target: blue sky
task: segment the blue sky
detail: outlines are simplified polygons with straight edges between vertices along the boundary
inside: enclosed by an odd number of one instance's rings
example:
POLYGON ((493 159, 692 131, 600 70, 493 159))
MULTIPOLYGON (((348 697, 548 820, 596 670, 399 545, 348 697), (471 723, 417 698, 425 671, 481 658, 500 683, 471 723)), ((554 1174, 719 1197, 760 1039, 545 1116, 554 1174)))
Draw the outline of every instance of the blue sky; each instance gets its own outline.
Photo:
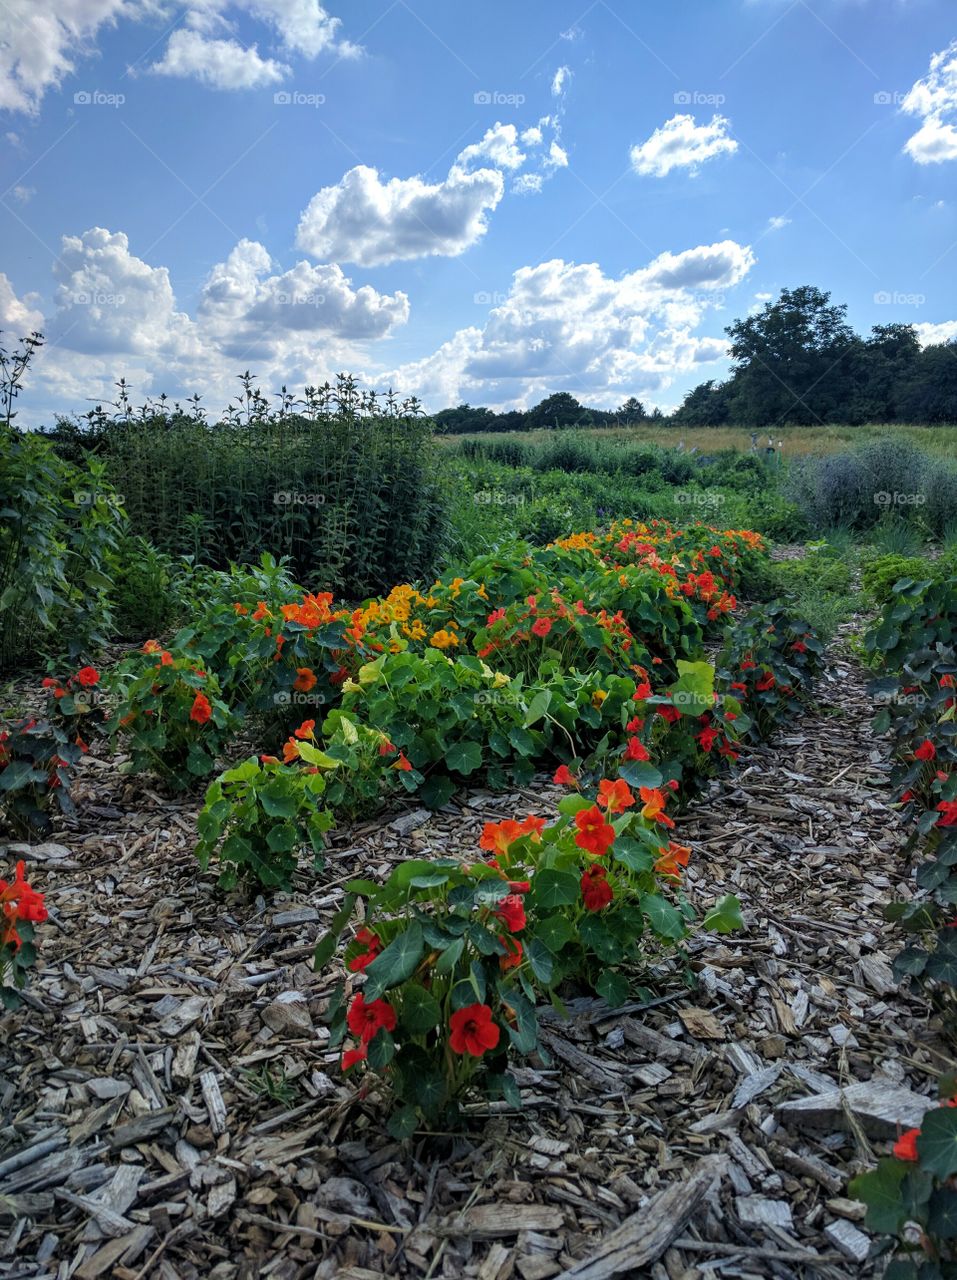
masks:
POLYGON ((328 0, 201 0, 172 7, 161 0, 0 0, 0 325, 8 339, 39 327, 49 338, 22 406, 25 423, 108 399, 113 379, 125 375, 135 395, 200 392, 212 410, 224 405, 241 370, 251 368, 269 389, 321 381, 341 368, 423 399, 431 409, 461 402, 525 406, 558 389, 610 408, 632 395, 669 409, 697 382, 726 373, 724 326, 787 286, 816 283, 847 304, 855 327, 910 320, 928 341, 956 335, 957 23, 951 0, 606 0, 515 4, 515 0, 328 0))

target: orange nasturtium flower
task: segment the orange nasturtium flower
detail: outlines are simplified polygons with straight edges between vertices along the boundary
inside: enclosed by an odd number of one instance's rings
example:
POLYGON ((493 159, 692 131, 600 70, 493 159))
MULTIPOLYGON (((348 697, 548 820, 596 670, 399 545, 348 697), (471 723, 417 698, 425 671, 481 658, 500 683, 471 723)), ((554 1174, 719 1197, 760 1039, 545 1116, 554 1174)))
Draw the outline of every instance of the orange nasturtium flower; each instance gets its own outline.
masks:
POLYGON ((297 676, 293 684, 293 688, 300 692, 309 692, 317 684, 317 678, 312 669, 305 667, 297 668, 297 676))
POLYGON ((661 790, 643 787, 640 790, 640 797, 643 803, 641 815, 649 821, 656 821, 668 827, 673 827, 674 823, 664 812, 666 799, 661 790))
POLYGON ((670 842, 667 850, 662 850, 662 855, 655 864, 655 873, 669 878, 680 879, 680 868, 687 867, 691 852, 690 848, 678 844, 674 842, 670 842))
POLYGON ((604 779, 600 782, 597 804, 602 807, 607 809, 610 814, 616 814, 635 804, 635 798, 626 782, 622 779, 611 780, 604 779))
POLYGON ((299 739, 304 740, 314 738, 315 720, 304 720, 301 725, 294 731, 294 736, 299 739))

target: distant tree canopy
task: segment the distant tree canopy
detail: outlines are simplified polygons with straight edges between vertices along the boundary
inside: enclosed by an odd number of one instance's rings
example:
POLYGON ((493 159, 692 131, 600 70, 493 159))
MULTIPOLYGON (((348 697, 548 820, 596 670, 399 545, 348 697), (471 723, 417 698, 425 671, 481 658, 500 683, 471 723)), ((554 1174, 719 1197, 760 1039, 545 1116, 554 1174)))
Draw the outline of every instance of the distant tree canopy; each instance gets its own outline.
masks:
POLYGON ((847 306, 832 303, 830 294, 810 285, 782 290, 778 300, 727 327, 732 368, 726 381, 708 380, 691 390, 669 419, 656 409, 650 414, 634 396, 614 411, 586 407, 568 392, 554 393, 530 409, 497 413, 487 408, 463 404, 434 414, 439 431, 447 433, 582 428, 632 424, 643 421, 692 426, 732 425, 755 428, 828 423, 859 424, 870 422, 957 423, 957 341, 922 348, 914 325, 897 323, 875 326, 867 337, 858 336, 846 321, 847 306))

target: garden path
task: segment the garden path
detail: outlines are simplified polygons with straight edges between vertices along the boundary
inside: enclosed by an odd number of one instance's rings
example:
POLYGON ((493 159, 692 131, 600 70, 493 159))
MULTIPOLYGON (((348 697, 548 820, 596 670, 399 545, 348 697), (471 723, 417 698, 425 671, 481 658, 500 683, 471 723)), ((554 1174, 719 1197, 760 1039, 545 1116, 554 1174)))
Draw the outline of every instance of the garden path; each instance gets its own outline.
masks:
POLYGON ((400 857, 475 848, 483 822, 527 811, 549 814, 559 794, 551 784, 514 796, 478 792, 434 816, 421 811, 338 833, 324 884, 278 903, 223 901, 197 873, 192 853, 196 803, 168 801, 94 754, 84 763, 80 815, 34 856, 51 911, 42 969, 0 1052, 0 1278, 234 1280, 393 1276, 542 1280, 552 1276, 648 1275, 657 1280, 733 1277, 869 1277, 858 1207, 846 1199, 847 1176, 885 1149, 898 1119, 907 1122, 949 1062, 924 1000, 896 989, 889 962, 898 944, 880 915, 883 902, 911 892, 900 829, 886 804, 886 767, 871 735, 863 672, 847 652, 847 633, 836 644, 817 710, 742 761, 679 821, 678 837, 694 849, 687 892, 701 910, 727 891, 739 894, 747 927, 743 935, 698 938, 691 954, 700 984, 692 991, 664 972, 659 1000, 617 1012, 587 999, 545 1030, 552 1066, 518 1071, 526 1108, 482 1107, 469 1137, 418 1137, 404 1149, 386 1136, 375 1103, 339 1081, 319 1018, 331 983, 308 964, 314 943, 353 874, 377 875, 400 857))

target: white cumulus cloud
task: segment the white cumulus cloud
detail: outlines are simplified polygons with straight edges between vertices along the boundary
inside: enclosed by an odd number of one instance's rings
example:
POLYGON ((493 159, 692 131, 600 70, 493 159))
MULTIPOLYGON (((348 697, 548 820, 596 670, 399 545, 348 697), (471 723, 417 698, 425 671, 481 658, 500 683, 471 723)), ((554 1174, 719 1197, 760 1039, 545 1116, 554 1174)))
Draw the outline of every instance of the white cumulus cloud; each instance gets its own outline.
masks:
POLYGON ((944 50, 932 56, 927 76, 917 81, 905 97, 901 105, 903 111, 922 120, 921 128, 905 143, 905 150, 918 164, 925 165, 957 160, 957 40, 944 50))
POLYGON ((917 332, 922 346, 942 344, 957 340, 957 320, 934 323, 919 323, 914 326, 917 332))
POLYGON ((256 42, 237 38, 237 19, 259 26, 268 39, 278 41, 285 54, 310 59, 329 51, 340 57, 355 57, 361 50, 340 35, 341 20, 331 15, 318 0, 193 0, 183 9, 176 9, 170 0, 2 0, 0 7, 0 109, 35 114, 44 97, 97 51, 97 40, 108 27, 124 22, 160 21, 174 27, 162 53, 151 69, 160 73, 193 78, 215 89, 253 88, 272 83, 289 71, 285 61, 259 55, 256 42))
POLYGON ((151 67, 152 73, 179 78, 194 79, 212 88, 223 90, 240 90, 260 87, 280 82, 291 71, 288 66, 270 58, 261 58, 255 45, 245 47, 234 39, 209 38, 196 30, 175 30, 170 37, 163 58, 151 67))
POLYGON ((598 403, 614 401, 621 393, 651 395, 669 385, 678 374, 726 354, 726 340, 694 333, 708 312, 720 304, 723 291, 741 282, 753 266, 754 256, 749 247, 726 241, 677 253, 664 253, 645 266, 616 279, 605 275, 598 264, 577 264, 556 259, 516 271, 504 301, 489 312, 485 326, 462 328, 432 354, 381 375, 406 393, 413 392, 434 408, 464 400, 502 406, 528 404, 555 390, 568 390, 598 403))
POLYGON ((738 142, 729 136, 730 121, 717 113, 708 124, 697 125, 693 115, 677 114, 654 132, 645 142, 633 146, 630 152, 631 164, 637 174, 644 176, 664 177, 675 169, 687 169, 693 174, 708 160, 722 154, 732 154, 738 150, 738 142))
POLYGON ((517 176, 512 189, 523 195, 541 191, 542 176, 567 165, 567 156, 557 140, 557 123, 546 117, 520 134, 514 125, 496 122, 481 139, 461 151, 444 179, 430 183, 420 176, 384 179, 376 168, 361 164, 346 172, 337 184, 322 189, 313 196, 299 219, 296 244, 313 258, 373 266, 434 256, 458 256, 480 240, 488 229, 488 218, 504 197, 506 173, 515 174, 534 159, 539 170, 517 176))

